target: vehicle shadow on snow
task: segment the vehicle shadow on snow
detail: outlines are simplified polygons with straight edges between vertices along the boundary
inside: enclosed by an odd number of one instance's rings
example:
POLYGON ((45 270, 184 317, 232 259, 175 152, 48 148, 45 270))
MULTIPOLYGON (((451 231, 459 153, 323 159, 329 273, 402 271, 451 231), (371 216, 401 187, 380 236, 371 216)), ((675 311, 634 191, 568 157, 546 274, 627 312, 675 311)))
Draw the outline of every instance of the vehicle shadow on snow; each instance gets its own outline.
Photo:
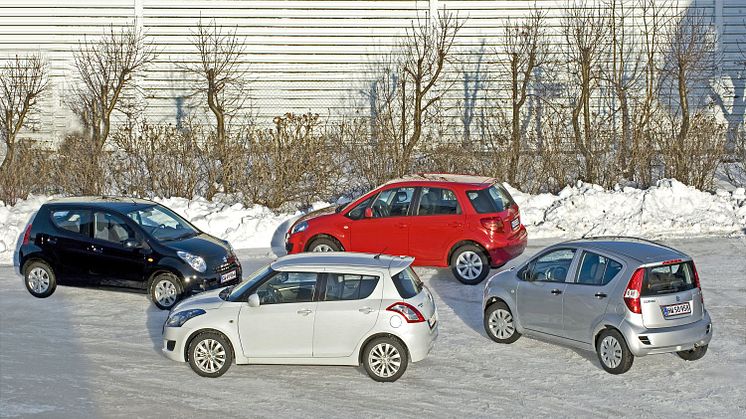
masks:
MULTIPOLYGON (((426 280, 426 284, 447 306, 451 308, 456 315, 468 326, 478 333, 487 338, 487 336, 482 325, 482 318, 481 305, 483 288, 483 284, 473 286, 461 284, 453 275, 449 268, 417 268, 418 272, 425 273, 430 277, 426 280)), ((442 312, 440 316, 442 322, 443 317, 442 312)))
POLYGON ((147 300, 146 319, 146 327, 150 339, 152 343, 153 350, 158 354, 163 356, 162 352, 163 340, 162 333, 164 324, 168 316, 169 310, 162 310, 155 306, 150 300, 149 296, 143 296, 147 300))

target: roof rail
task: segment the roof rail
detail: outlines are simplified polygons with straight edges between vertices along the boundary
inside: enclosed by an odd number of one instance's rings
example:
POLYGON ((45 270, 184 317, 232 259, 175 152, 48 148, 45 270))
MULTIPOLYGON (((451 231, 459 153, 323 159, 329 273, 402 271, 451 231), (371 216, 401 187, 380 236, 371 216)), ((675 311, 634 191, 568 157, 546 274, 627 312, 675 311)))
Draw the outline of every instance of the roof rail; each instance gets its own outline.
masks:
POLYGON ((608 235, 604 235, 600 236, 587 236, 589 237, 581 236, 580 238, 568 240, 561 243, 565 243, 584 240, 634 240, 647 243, 652 244, 666 248, 680 253, 680 251, 672 247, 657 241, 634 236, 608 235))

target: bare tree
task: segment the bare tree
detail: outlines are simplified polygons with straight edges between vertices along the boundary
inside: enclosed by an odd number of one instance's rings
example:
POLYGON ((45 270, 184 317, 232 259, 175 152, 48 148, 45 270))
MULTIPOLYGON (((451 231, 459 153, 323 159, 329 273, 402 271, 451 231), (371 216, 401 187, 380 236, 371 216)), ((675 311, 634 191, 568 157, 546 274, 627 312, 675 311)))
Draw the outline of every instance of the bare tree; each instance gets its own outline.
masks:
POLYGON ((133 76, 155 58, 155 50, 145 42, 145 34, 133 23, 118 30, 112 24, 102 37, 94 40, 85 39, 74 53, 74 62, 80 81, 73 89, 73 95, 71 106, 82 122, 96 154, 102 150, 111 130, 111 116, 118 106, 126 89, 131 85, 133 76))
POLYGON ((515 182, 521 152, 522 136, 521 115, 523 107, 529 95, 529 88, 534 77, 535 71, 546 63, 549 42, 546 38, 546 13, 532 8, 527 18, 518 23, 507 23, 505 33, 505 46, 503 50, 497 51, 498 55, 504 56, 510 77, 511 110, 510 121, 510 157, 508 162, 507 181, 512 184, 515 182))

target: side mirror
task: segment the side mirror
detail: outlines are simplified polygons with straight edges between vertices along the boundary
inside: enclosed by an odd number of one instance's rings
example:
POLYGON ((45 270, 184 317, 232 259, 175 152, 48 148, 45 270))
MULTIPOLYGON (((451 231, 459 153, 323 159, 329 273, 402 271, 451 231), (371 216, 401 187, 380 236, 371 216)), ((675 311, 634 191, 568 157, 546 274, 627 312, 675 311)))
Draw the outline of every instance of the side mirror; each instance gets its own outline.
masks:
POLYGON ((255 294, 251 294, 248 298, 248 305, 251 307, 259 307, 260 305, 260 299, 258 295, 259 294, 253 293, 255 294))
POLYGON ((123 246, 126 248, 131 249, 136 249, 141 247, 141 242, 135 239, 128 239, 123 242, 123 246))
POLYGON ((373 212, 372 208, 366 208, 364 211, 364 218, 373 218, 373 212))

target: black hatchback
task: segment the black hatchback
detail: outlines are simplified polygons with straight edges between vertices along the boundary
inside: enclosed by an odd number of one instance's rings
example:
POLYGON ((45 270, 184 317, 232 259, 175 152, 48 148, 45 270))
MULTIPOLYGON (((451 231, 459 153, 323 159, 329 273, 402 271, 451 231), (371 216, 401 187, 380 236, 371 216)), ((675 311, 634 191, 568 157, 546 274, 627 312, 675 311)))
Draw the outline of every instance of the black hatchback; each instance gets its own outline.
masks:
POLYGON ((242 273, 240 263, 229 243, 204 233, 168 208, 154 202, 140 199, 109 197, 80 197, 54 200, 42 205, 25 231, 18 259, 27 289, 35 297, 44 298, 50 296, 59 284, 109 286, 147 290, 156 306, 162 309, 169 309, 180 299, 191 294, 240 282, 242 273))

